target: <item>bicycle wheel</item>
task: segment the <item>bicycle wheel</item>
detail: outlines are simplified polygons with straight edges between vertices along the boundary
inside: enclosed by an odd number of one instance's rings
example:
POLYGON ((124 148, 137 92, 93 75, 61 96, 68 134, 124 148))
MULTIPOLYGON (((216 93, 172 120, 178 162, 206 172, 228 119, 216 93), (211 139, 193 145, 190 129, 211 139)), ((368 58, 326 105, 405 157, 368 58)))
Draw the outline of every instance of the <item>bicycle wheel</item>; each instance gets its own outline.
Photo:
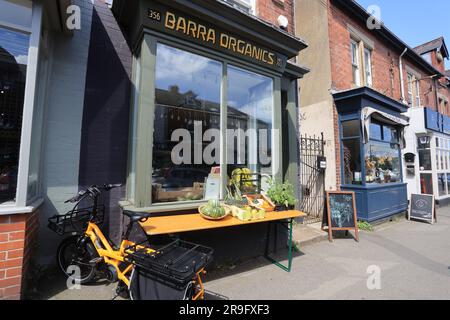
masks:
POLYGON ((59 246, 57 252, 57 262, 59 267, 66 277, 71 278, 80 284, 85 284, 89 282, 94 278, 96 269, 95 265, 90 264, 92 260, 98 257, 98 255, 92 243, 86 242, 83 244, 82 240, 83 236, 73 236, 64 240, 59 246), (71 266, 77 267, 77 270, 72 269, 71 266))

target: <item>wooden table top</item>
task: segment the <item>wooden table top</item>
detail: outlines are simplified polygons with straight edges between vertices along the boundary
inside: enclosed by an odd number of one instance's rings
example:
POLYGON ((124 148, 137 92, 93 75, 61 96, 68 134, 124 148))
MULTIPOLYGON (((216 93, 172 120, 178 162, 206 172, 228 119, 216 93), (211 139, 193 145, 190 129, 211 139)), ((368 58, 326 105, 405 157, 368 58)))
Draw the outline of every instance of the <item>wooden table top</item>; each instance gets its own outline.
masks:
POLYGON ((238 226, 259 223, 281 220, 304 217, 307 215, 302 212, 294 210, 290 211, 276 212, 267 212, 265 219, 249 221, 242 221, 231 216, 231 215, 222 220, 213 221, 202 218, 199 214, 176 215, 150 218, 144 223, 140 224, 148 235, 157 235, 177 233, 228 227, 238 226))

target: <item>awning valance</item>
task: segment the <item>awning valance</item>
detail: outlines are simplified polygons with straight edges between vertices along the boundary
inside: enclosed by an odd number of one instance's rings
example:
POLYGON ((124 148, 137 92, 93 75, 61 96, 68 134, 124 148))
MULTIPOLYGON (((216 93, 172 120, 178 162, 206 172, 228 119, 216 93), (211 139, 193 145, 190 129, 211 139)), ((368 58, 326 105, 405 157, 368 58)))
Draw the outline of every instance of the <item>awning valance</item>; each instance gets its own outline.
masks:
POLYGON ((399 128, 399 141, 401 149, 405 148, 406 142, 404 136, 404 127, 409 125, 409 118, 405 116, 395 116, 391 114, 381 111, 371 107, 364 107, 361 112, 361 120, 363 139, 363 143, 368 143, 370 139, 370 126, 372 119, 378 120, 379 121, 399 128))

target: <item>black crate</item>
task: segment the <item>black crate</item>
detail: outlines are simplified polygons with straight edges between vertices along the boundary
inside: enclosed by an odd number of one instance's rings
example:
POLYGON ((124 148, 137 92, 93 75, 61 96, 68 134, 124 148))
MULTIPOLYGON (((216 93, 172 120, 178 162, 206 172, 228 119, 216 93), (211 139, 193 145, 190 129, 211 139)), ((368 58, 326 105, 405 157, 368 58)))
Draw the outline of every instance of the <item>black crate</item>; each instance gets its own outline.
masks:
MULTIPOLYGON (((48 227, 53 231, 60 235, 72 233, 83 233, 86 229, 90 219, 94 207, 85 208, 73 210, 63 215, 57 215, 53 216, 48 219, 48 227)), ((95 218, 90 222, 92 222, 100 226, 104 222, 105 205, 97 205, 97 214, 95 218)))
POLYGON ((136 250, 136 246, 129 247, 126 251, 129 252, 125 258, 125 260, 132 263, 161 278, 181 284, 184 284, 194 278, 196 273, 207 266, 212 260, 213 249, 196 244, 179 240, 177 240, 159 249, 152 254, 148 254, 145 249, 136 250))

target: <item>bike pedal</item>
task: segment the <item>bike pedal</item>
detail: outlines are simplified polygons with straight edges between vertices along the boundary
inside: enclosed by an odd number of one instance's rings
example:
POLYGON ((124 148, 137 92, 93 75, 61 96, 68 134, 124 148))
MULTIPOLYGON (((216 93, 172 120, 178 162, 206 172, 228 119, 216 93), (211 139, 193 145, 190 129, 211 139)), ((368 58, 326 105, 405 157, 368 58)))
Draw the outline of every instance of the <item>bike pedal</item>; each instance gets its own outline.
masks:
POLYGON ((95 258, 89 261, 90 264, 96 264, 103 260, 103 259, 102 257, 99 257, 95 258))

